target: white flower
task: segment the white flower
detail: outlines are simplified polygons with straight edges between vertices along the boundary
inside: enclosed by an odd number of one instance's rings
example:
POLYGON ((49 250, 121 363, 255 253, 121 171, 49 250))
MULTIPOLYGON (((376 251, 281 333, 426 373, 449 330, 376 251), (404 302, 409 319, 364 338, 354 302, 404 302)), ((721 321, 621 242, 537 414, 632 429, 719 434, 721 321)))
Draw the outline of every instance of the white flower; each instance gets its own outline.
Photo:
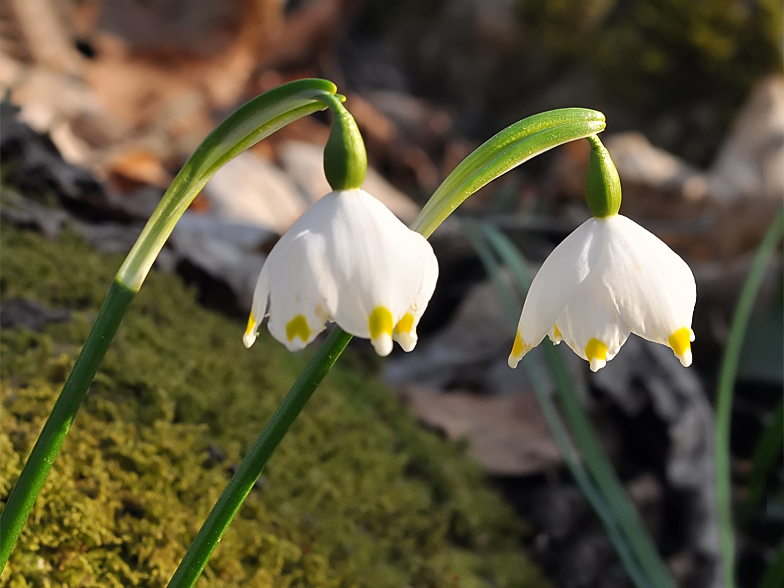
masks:
POLYGON ((276 244, 264 264, 255 290, 251 314, 243 340, 247 348, 255 341, 259 324, 268 313, 268 331, 291 351, 301 349, 323 330, 327 321, 334 321, 349 334, 370 339, 380 356, 391 353, 393 338, 407 351, 413 349, 417 342, 416 327, 434 290, 438 274, 438 263, 429 242, 421 235, 409 229, 382 204, 368 193, 358 189, 332 192, 317 202, 300 217, 276 244))
POLYGON ((524 305, 509 363, 514 368, 522 357, 547 335, 557 344, 563 339, 576 354, 590 362, 591 371, 597 371, 616 355, 631 332, 651 341, 670 346, 684 366, 690 366, 692 358, 690 342, 694 340, 691 322, 696 299, 696 286, 692 272, 682 259, 654 235, 623 215, 612 215, 586 221, 562 242, 545 261, 532 283, 524 305))

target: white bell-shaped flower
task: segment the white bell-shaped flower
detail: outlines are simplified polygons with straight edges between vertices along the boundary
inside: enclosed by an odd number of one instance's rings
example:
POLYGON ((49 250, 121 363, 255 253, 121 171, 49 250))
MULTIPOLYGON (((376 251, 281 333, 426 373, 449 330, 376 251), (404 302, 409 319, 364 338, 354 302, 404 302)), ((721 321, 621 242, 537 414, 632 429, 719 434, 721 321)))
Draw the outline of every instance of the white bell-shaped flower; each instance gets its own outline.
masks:
POLYGON ((690 366, 692 358, 690 344, 694 339, 691 323, 696 300, 696 287, 693 275, 687 264, 657 237, 626 217, 614 214, 601 218, 592 218, 580 226, 553 251, 534 278, 525 302, 509 362, 513 369, 528 351, 539 344, 547 334, 556 345, 562 340, 578 355, 589 362, 592 371, 597 371, 616 355, 630 333, 671 347, 684 366, 690 366))
POLYGON ((243 339, 247 348, 256 340, 258 327, 265 316, 269 315, 268 328, 273 336, 293 351, 303 348, 323 330, 327 321, 334 321, 349 334, 370 339, 376 351, 382 356, 391 353, 393 338, 407 351, 413 349, 417 342, 416 328, 434 290, 438 274, 438 264, 430 244, 424 237, 408 228, 379 201, 363 190, 336 190, 317 202, 301 216, 281 238, 270 253, 259 276, 247 329, 243 339))

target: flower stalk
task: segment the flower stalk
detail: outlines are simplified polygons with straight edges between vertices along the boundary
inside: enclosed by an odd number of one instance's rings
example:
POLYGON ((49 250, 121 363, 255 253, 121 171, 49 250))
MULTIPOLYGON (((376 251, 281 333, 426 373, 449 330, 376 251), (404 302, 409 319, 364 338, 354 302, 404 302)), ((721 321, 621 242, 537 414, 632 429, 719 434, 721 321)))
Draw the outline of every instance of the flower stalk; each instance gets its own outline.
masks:
MULTIPOLYGON (((494 179, 525 161, 563 143, 589 136, 602 131, 605 126, 604 115, 597 111, 575 108, 546 112, 523 120, 500 132, 467 157, 443 182, 411 225, 412 229, 427 237, 469 196, 494 179)), ((190 588, 195 585, 209 558, 274 450, 321 380, 352 337, 336 326, 319 349, 306 370, 312 369, 311 376, 302 375, 284 400, 285 408, 281 405, 245 457, 237 473, 227 486, 191 545, 167 588, 190 588), (320 362, 330 362, 326 370, 319 368, 320 362), (243 479, 235 481, 241 471, 243 479)))
POLYGON ((223 121, 202 143, 182 168, 165 194, 118 272, 85 344, 0 516, 0 573, 5 566, 40 491, 123 317, 179 218, 216 171, 234 157, 292 121, 327 107, 317 97, 335 94, 336 86, 327 80, 307 79, 284 84, 251 100, 223 121))
POLYGON ((232 478, 205 521, 169 583, 167 588, 182 588, 194 586, 217 545, 274 452, 307 402, 349 342, 352 336, 336 326, 310 361, 269 421, 232 478))
POLYGON ((112 284, 94 325, 85 343, 42 431, 10 495, 0 518, 0 572, 8 560, 10 554, 62 445, 81 404, 127 309, 135 296, 135 292, 115 280, 112 284))

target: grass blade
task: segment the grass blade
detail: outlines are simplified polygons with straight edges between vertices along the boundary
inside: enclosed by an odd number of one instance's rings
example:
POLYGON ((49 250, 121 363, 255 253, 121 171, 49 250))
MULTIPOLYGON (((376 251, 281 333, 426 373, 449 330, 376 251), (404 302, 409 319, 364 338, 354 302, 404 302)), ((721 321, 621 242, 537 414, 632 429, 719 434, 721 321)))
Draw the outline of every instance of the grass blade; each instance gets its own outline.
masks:
POLYGON ((716 484, 721 556, 725 588, 735 588, 735 552, 732 510, 730 460, 730 429, 733 393, 739 358, 752 309, 766 269, 784 230, 784 209, 780 209, 770 226, 756 254, 739 296, 719 372, 716 402, 716 484))

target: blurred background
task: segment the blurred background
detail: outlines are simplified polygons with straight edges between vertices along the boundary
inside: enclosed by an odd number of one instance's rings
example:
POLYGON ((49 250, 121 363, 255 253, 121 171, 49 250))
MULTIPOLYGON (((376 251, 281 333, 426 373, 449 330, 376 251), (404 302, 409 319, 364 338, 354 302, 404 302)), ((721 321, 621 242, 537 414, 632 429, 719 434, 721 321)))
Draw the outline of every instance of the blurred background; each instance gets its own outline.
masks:
MULTIPOLYGON (((625 192, 622 212, 658 235, 691 264, 698 284, 693 367, 685 371, 668 350, 632 337, 606 369, 592 375, 584 362, 566 353, 570 373, 620 476, 681 586, 716 586, 718 557, 712 471, 712 405, 718 368, 735 302, 757 246, 784 198, 784 78, 782 74, 782 3, 778 0, 402 0, 4 0, 0 5, 0 87, 2 91, 3 216, 54 236, 67 224, 100 250, 126 253, 176 172, 215 124, 246 100, 281 83, 307 76, 334 80, 365 137, 371 167, 365 187, 408 223, 446 175, 473 149, 507 125, 544 110, 573 106, 601 109, 608 121, 603 138, 618 167, 625 192)), ((556 244, 590 215, 582 195, 589 145, 580 140, 527 163, 476 194, 432 238, 442 273, 414 354, 397 353, 377 368, 426 427, 469 444, 469 451, 531 525, 530 549, 556 586, 628 586, 601 527, 566 472, 524 374, 505 367, 515 329, 469 235, 482 222, 511 238, 535 270, 556 244)), ((266 251, 307 206, 329 191, 320 166, 330 120, 323 112, 290 125, 231 162, 217 174, 182 219, 157 265, 197 285, 203 304, 244 319, 266 251)), ((781 254, 766 273, 743 352, 733 419, 734 498, 741 504, 749 494, 750 464, 759 438, 780 419, 783 361, 781 254)), ((765 475, 766 497, 750 505, 739 534, 739 585, 756 586, 784 530, 781 459, 765 475)))

